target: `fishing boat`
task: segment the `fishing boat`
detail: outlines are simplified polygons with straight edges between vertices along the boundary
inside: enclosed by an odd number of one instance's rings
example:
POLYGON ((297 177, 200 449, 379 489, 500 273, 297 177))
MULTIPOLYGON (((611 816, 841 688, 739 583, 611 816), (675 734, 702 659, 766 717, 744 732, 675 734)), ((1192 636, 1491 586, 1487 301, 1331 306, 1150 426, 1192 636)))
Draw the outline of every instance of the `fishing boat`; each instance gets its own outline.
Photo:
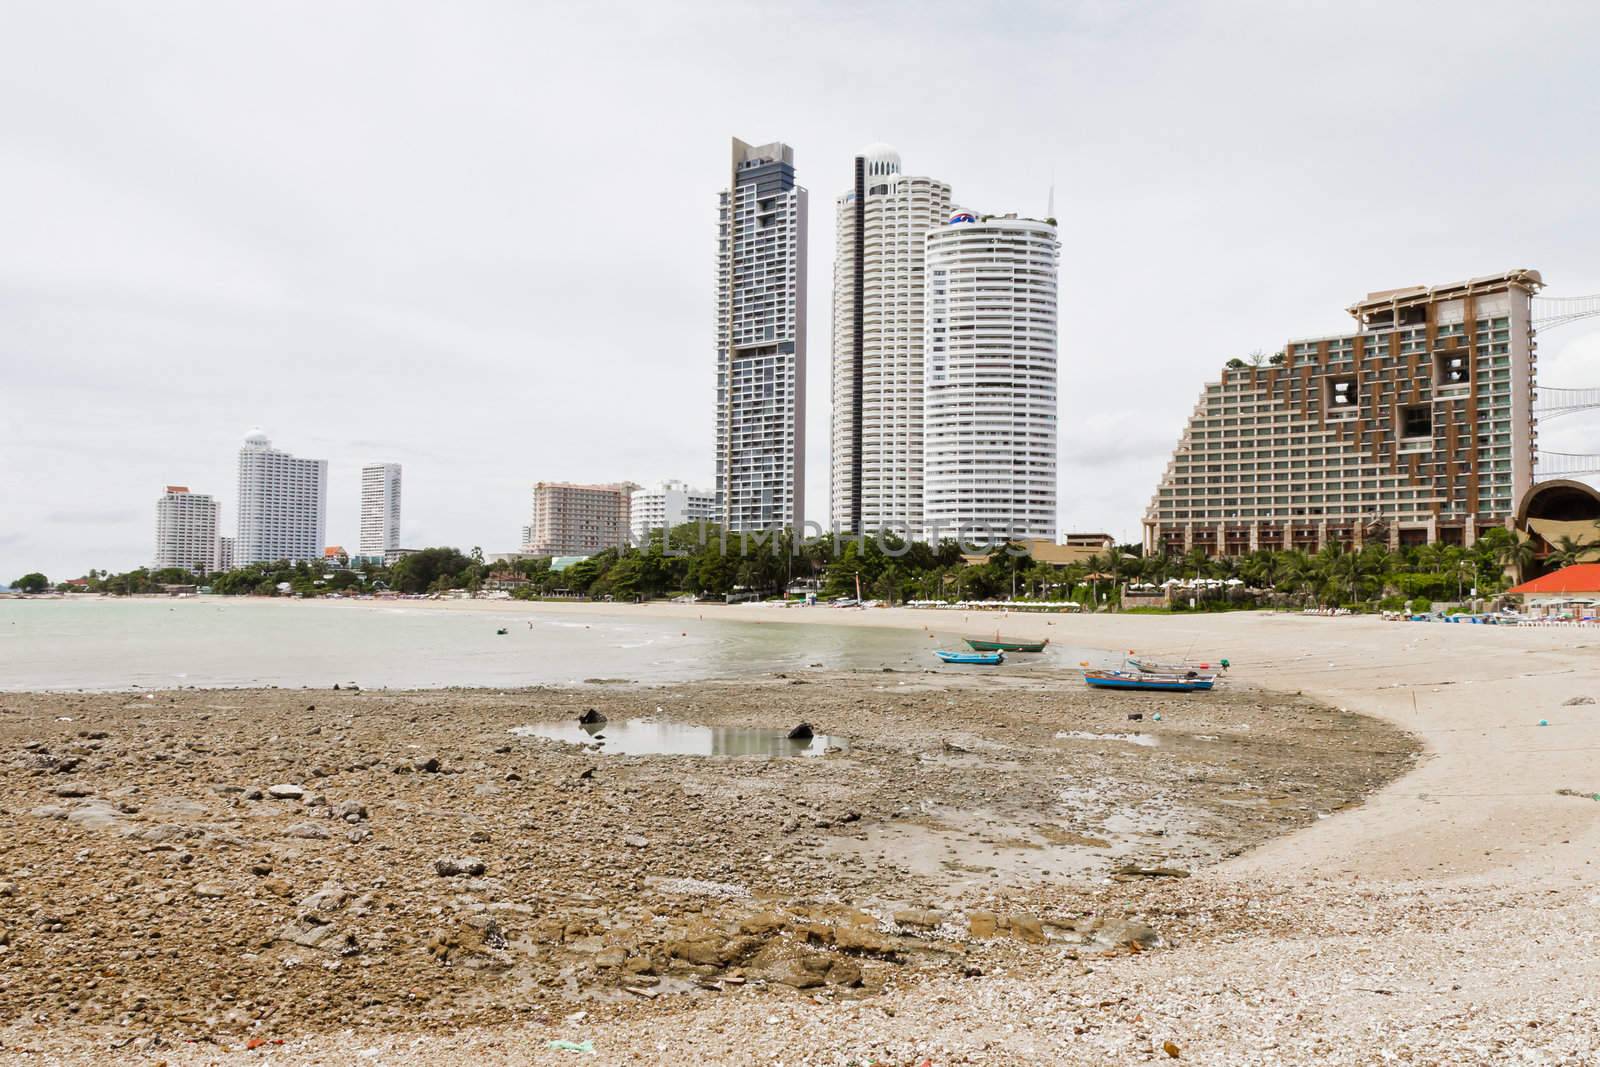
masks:
POLYGON ((1004 653, 1000 651, 974 651, 968 652, 936 649, 933 653, 946 663, 974 665, 997 665, 1004 662, 1004 653))
POLYGON ((1126 660, 1128 664, 1139 672, 1151 674, 1170 674, 1184 676, 1195 674, 1215 674, 1215 670, 1210 663, 1188 664, 1165 664, 1147 659, 1129 656, 1126 660))
POLYGON ((1099 670, 1085 670, 1084 675, 1085 683, 1094 688, 1167 692, 1183 692, 1208 691, 1212 689, 1215 679, 1215 675, 1203 675, 1196 672, 1193 677, 1171 674, 1158 674, 1139 671, 1099 670))
POLYGON ((1027 641, 1002 638, 998 636, 993 639, 965 638, 965 643, 974 651, 992 651, 1037 653, 1042 652, 1048 643, 1048 639, 1037 641, 1027 641))
POLYGON ((495 631, 497 635, 507 635, 509 631, 505 628, 499 628, 495 631))

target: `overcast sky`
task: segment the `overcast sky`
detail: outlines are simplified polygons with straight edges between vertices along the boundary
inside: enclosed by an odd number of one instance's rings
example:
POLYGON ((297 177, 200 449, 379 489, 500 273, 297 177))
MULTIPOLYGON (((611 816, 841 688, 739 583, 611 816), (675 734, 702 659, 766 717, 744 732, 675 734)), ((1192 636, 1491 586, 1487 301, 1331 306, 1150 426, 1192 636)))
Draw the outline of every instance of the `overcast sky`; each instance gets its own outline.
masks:
MULTIPOLYGON (((236 451, 253 424, 294 454, 330 459, 329 543, 356 544, 359 464, 384 459, 405 465, 403 544, 513 549, 534 480, 712 480, 714 223, 731 137, 793 144, 799 180, 811 190, 808 513, 826 518, 833 197, 848 184, 853 150, 880 139, 899 147, 906 169, 952 182, 958 203, 983 211, 1043 214, 1052 181, 1061 229, 1061 527, 1108 530, 1130 541, 1185 419, 1226 358, 1350 327, 1343 308, 1369 291, 1535 266, 1555 296, 1600 293, 1599 5, 1587 3, 875 3, 260 3, 9 3, 0 34, 0 581, 37 567, 57 579, 152 558, 155 502, 167 482, 219 496, 225 533, 236 524, 236 451)), ((1600 385, 1600 332, 1591 321, 1542 336, 1539 369, 1546 384, 1600 385)), ((1546 448, 1600 453, 1600 416, 1569 416, 1542 429, 1546 448)))

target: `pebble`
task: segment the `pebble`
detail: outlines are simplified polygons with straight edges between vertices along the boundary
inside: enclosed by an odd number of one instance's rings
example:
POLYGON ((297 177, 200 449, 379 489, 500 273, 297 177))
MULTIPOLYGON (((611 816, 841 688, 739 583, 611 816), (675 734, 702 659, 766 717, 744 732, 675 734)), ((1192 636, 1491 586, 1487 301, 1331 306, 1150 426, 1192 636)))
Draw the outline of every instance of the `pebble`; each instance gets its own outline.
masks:
POLYGON ((269 786, 267 793, 272 799, 283 800, 300 800, 304 795, 304 791, 300 786, 288 783, 269 786))

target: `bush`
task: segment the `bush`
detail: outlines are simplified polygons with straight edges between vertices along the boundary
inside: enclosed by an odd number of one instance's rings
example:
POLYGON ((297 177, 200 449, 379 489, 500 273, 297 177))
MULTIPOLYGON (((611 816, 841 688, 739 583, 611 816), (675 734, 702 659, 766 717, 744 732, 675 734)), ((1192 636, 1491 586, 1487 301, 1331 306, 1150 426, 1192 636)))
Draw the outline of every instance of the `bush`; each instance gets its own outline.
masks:
POLYGON ((1378 605, 1379 609, 1383 611, 1406 611, 1408 607, 1408 603, 1405 597, 1397 595, 1383 598, 1378 605))
POLYGON ((1413 614, 1426 614, 1432 610, 1433 604, 1431 600, 1421 597, 1417 597, 1410 602, 1410 609, 1413 614))

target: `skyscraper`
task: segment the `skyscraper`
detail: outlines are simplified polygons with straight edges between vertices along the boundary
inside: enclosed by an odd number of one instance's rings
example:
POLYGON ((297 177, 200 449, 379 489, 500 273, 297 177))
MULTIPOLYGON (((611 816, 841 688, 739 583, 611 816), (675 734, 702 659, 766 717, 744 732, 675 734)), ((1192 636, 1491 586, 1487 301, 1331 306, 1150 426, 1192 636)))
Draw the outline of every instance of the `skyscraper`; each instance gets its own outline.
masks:
POLYGON ((187 487, 168 485, 157 503, 156 547, 152 569, 182 568, 204 575, 218 569, 218 525, 219 505, 211 495, 191 493, 187 487))
POLYGON ((630 527, 630 494, 638 487, 632 483, 580 484, 557 482, 538 482, 532 490, 530 525, 526 528, 522 552, 534 556, 586 556, 623 545, 628 538, 630 527))
POLYGON ((854 158, 852 190, 836 198, 836 251, 833 299, 832 451, 830 517, 833 529, 854 532, 899 531, 903 536, 922 537, 924 524, 924 343, 926 235, 949 217, 951 186, 931 178, 902 176, 900 155, 889 145, 875 144, 864 149, 854 158))
POLYGON ((927 237, 927 318, 925 404, 925 513, 931 539, 960 532, 970 543, 999 542, 1008 537, 1054 538, 1057 531, 1057 264, 1059 245, 1054 224, 1007 215, 983 218, 959 211, 927 237))
POLYGON ((368 463, 362 468, 359 554, 364 557, 381 557, 387 552, 399 547, 401 499, 401 466, 396 463, 380 463, 368 463))
POLYGON ((716 492, 719 517, 733 531, 802 526, 804 516, 805 333, 806 299, 806 190, 795 184, 792 148, 779 142, 755 147, 733 139, 729 187, 721 193, 717 267, 716 492))
POLYGON ((270 439, 258 428, 251 430, 239 452, 239 507, 235 557, 236 566, 283 560, 320 560, 323 555, 326 510, 327 460, 301 459, 271 447, 270 439))

